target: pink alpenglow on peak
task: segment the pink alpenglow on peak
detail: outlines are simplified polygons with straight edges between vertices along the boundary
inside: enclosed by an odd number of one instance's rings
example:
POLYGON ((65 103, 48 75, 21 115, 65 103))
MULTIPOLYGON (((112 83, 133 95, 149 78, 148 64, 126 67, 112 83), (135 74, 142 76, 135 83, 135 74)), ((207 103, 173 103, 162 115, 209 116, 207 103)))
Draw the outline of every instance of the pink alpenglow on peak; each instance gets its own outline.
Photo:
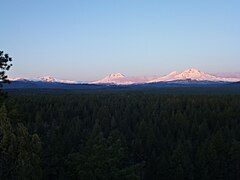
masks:
POLYGON ((124 78, 125 76, 123 74, 119 73, 114 73, 116 74, 111 74, 107 77, 115 79, 116 78, 124 78))
POLYGON ((173 72, 169 74, 158 78, 153 80, 149 81, 149 83, 158 82, 170 81, 183 80, 188 80, 205 81, 221 81, 232 82, 239 81, 239 79, 235 78, 229 78, 219 77, 209 74, 203 72, 199 70, 194 68, 191 68, 179 73, 177 72, 173 72))
POLYGON ((68 84, 73 83, 78 83, 78 82, 70 80, 63 80, 57 79, 53 77, 49 76, 42 76, 44 77, 34 78, 24 78, 20 77, 12 78, 7 78, 11 81, 35 81, 35 82, 39 81, 43 82, 56 83, 70 83, 68 84))
POLYGON ((235 82, 240 81, 240 78, 229 78, 221 77, 209 74, 201 71, 195 68, 191 68, 181 72, 174 71, 164 76, 154 76, 142 78, 134 77, 127 77, 121 74, 122 73, 111 74, 100 80, 92 82, 92 83, 97 84, 115 84, 120 85, 139 84, 149 83, 166 82, 182 80, 206 81, 211 81, 218 82, 216 81, 227 82, 235 82))
POLYGON ((194 68, 191 68, 181 72, 174 71, 166 75, 162 76, 156 76, 158 75, 150 76, 139 76, 127 77, 121 73, 117 73, 111 74, 100 80, 95 81, 91 82, 81 81, 63 80, 57 79, 51 76, 45 76, 37 78, 23 78, 19 77, 13 78, 7 78, 11 81, 29 81, 55 83, 77 84, 108 84, 125 85, 138 84, 155 83, 162 82, 181 81, 185 81, 192 80, 196 81, 223 82, 239 82, 240 80, 240 74, 234 73, 234 76, 230 77, 229 76, 231 75, 225 74, 220 74, 222 75, 214 74, 216 75, 206 73, 194 68))
POLYGON ((37 78, 41 81, 50 82, 56 82, 56 79, 54 77, 48 76, 45 76, 37 78))
POLYGON ((116 74, 111 74, 100 80, 92 82, 94 84, 110 84, 125 85, 134 84, 135 82, 130 80, 130 79, 125 77, 123 74, 119 73, 114 73, 116 74))
POLYGON ((66 83, 70 83, 68 84, 73 83, 78 83, 76 81, 68 80, 63 80, 57 79, 53 77, 49 76, 44 76, 37 79, 44 82, 51 82, 66 83))
POLYGON ((16 77, 14 78, 8 78, 9 81, 29 81, 29 79, 28 78, 16 77))
POLYGON ((188 69, 179 74, 176 75, 176 78, 182 80, 188 79, 195 80, 212 80, 216 78, 215 76, 208 74, 205 73, 197 69, 191 68, 193 69, 188 69))

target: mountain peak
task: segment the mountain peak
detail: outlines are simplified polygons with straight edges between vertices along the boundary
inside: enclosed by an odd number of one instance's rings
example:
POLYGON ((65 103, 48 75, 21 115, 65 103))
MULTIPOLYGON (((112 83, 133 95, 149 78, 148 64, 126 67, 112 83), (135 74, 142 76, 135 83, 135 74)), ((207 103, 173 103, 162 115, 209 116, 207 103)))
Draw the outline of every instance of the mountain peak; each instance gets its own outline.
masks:
POLYGON ((209 74, 203 72, 199 70, 194 68, 189 68, 191 69, 188 69, 184 71, 183 72, 178 74, 175 78, 178 79, 185 80, 183 79, 187 80, 185 79, 200 80, 211 80, 215 79, 216 81, 216 77, 209 74))
POLYGON ((119 73, 113 73, 115 74, 111 74, 107 77, 111 78, 115 78, 113 79, 118 78, 124 78, 125 76, 123 74, 119 73))
POLYGON ((169 81, 184 80, 188 80, 205 81, 223 81, 224 79, 219 78, 215 76, 205 73, 195 68, 191 68, 179 73, 175 72, 173 72, 165 76, 161 77, 158 78, 152 81, 149 82, 152 82, 169 81))
POLYGON ((118 85, 123 84, 134 84, 134 81, 130 80, 130 79, 125 77, 123 74, 119 73, 113 73, 115 74, 111 74, 100 80, 92 82, 92 83, 99 84, 120 84, 118 85))
POLYGON ((21 77, 16 77, 14 78, 8 78, 8 80, 13 81, 28 81, 29 79, 21 77))
POLYGON ((40 81, 52 82, 56 82, 56 79, 54 77, 48 76, 45 76, 38 78, 40 81))
POLYGON ((201 71, 195 68, 192 68, 188 69, 182 72, 183 73, 196 74, 203 73, 201 71))

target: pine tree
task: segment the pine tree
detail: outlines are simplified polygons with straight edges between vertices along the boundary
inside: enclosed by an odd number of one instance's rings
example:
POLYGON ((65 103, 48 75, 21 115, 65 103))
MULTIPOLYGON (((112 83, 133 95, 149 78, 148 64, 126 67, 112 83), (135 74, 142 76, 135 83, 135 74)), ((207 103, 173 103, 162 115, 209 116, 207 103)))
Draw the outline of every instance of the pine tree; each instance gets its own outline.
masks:
POLYGON ((0 167, 1 165, 0 172, 0 179, 10 179, 14 177, 13 173, 12 172, 14 168, 14 160, 16 153, 16 137, 14 133, 12 131, 12 127, 9 120, 7 116, 7 111, 5 106, 3 105, 0 109, 0 167))
POLYGON ((1 179, 41 179, 42 175, 41 168, 41 161, 40 157, 41 149, 41 142, 39 138, 36 134, 32 136, 29 134, 27 129, 22 123, 18 123, 13 129, 5 107, 4 105, 0 110, 0 158, 0 163, 1 167, 0 174, 1 179))

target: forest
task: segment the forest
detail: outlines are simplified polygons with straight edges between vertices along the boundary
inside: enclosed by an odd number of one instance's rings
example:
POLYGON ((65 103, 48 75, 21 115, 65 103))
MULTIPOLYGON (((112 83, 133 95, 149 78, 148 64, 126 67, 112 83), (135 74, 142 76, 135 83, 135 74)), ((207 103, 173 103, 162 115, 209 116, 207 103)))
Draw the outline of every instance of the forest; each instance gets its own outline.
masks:
POLYGON ((235 180, 240 178, 240 94, 172 94, 132 92, 127 92, 115 93, 107 92, 103 93, 97 92, 66 94, 57 94, 51 93, 12 95, 1 99, 0 120, 0 179, 50 179, 117 180, 124 179, 129 180, 142 179, 151 180, 172 179, 186 180, 194 179, 198 180, 231 179, 235 180))

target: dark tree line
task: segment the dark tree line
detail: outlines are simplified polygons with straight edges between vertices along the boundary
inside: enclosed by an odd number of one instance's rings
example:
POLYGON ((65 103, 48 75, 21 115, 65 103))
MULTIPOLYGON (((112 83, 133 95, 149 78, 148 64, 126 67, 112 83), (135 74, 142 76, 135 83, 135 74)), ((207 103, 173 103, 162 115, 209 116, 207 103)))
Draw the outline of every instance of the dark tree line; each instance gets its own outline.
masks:
MULTIPOLYGON (((7 109, 11 109, 15 106, 19 110, 18 117, 29 130, 28 136, 30 149, 27 145, 25 149, 28 153, 36 155, 38 160, 29 158, 29 163, 32 168, 23 173, 39 173, 36 177, 47 179, 185 179, 240 179, 240 173, 240 95, 167 95, 132 93, 107 94, 93 93, 76 95, 67 95, 23 96, 13 97, 8 100, 7 109), (33 144, 40 148, 36 151, 32 149, 33 144), (40 138, 34 136, 29 134, 38 134, 40 138)), ((17 113, 10 113, 13 120, 17 113)))

